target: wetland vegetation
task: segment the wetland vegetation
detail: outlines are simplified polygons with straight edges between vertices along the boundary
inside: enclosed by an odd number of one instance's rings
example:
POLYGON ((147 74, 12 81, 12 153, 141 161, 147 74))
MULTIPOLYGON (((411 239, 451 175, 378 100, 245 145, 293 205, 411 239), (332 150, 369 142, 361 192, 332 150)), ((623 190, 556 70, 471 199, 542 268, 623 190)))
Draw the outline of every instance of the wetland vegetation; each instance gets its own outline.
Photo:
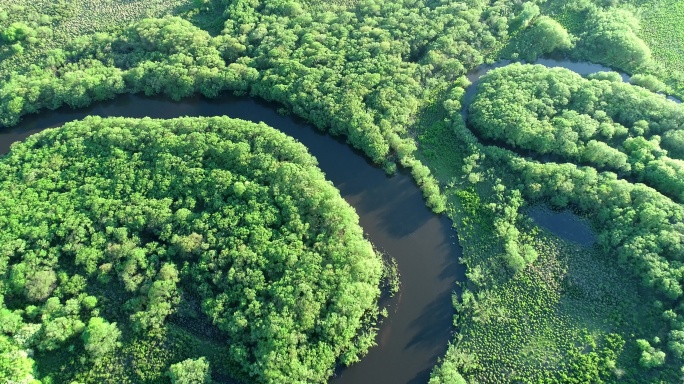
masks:
MULTIPOLYGON (((271 101, 332 135, 339 135, 391 175, 399 167, 409 170, 431 209, 451 217, 462 247, 467 279, 454 288, 454 338, 429 378, 431 384, 473 382, 674 382, 682 379, 684 362, 684 310, 681 305, 684 249, 684 108, 664 96, 684 97, 680 7, 680 1, 503 0, 303 1, 289 0, 117 1, 61 3, 40 10, 21 0, 12 0, 11 12, 0 9, 0 124, 9 129, 26 115, 64 106, 78 108, 125 93, 160 94, 178 100, 197 94, 212 98, 229 91, 271 101), (594 244, 577 244, 538 227, 525 212, 537 204, 586 216, 597 236, 594 244), (627 84, 620 73, 607 71, 583 77, 569 70, 515 63, 488 72, 466 98, 469 72, 502 59, 532 62, 545 55, 599 63, 631 75, 627 84), (119 16, 107 19, 106 9, 119 16)), ((323 382, 331 376, 336 363, 352 364, 373 344, 382 264, 359 228, 353 212, 325 180, 304 148, 268 127, 224 119, 137 120, 89 118, 30 138, 0 159, 2 208, 0 278, 2 328, 0 378, 22 382, 111 381, 123 376, 132 382, 204 382, 232 377, 251 382, 323 382), (188 322, 164 321, 173 313, 188 322), (282 241, 284 253, 270 243, 282 241), (307 171, 293 172, 293 162, 307 171), (294 183, 288 177, 308 178, 294 183)))

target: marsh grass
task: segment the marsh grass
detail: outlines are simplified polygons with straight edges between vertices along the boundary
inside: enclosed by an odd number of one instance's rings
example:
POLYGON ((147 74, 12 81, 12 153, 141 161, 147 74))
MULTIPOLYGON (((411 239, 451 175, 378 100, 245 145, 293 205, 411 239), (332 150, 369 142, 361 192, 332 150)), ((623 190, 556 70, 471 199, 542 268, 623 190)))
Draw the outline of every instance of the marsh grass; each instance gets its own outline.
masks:
POLYGON ((596 248, 565 241, 534 225, 532 220, 523 216, 518 225, 523 243, 532 245, 539 255, 538 260, 512 277, 501 264, 497 257, 505 250, 494 238, 489 198, 496 175, 496 164, 480 159, 474 168, 463 168, 468 162, 465 158, 476 154, 477 150, 467 144, 467 128, 460 122, 444 121, 447 115, 440 97, 446 90, 435 90, 433 97, 419 116, 417 125, 413 129, 419 141, 418 157, 433 171, 448 198, 447 213, 454 222, 463 251, 462 262, 466 265, 468 280, 464 286, 464 292, 455 304, 457 311, 455 323, 459 331, 446 358, 457 362, 459 370, 466 378, 488 383, 525 382, 561 382, 603 380, 610 382, 629 380, 640 382, 659 380, 672 381, 675 377, 658 377, 659 372, 644 372, 635 365, 640 353, 634 341, 639 338, 665 337, 661 330, 668 329, 655 304, 656 297, 642 289, 636 277, 616 266, 616 261, 596 248), (468 173, 484 173, 480 182, 471 183, 468 173))
MULTIPOLYGON (((506 281, 488 285, 490 289, 478 291, 475 295, 478 302, 462 309, 461 342, 456 345, 459 350, 474 356, 479 365, 473 369, 472 378, 489 383, 529 380, 533 381, 560 380, 567 376, 578 379, 590 377, 610 382, 619 379, 613 372, 630 372, 630 378, 649 381, 656 378, 632 368, 639 352, 634 339, 650 337, 666 327, 653 303, 656 298, 638 288, 633 276, 620 269, 597 249, 566 242, 545 231, 529 226, 524 234, 540 255, 536 262, 506 281), (616 336, 626 342, 623 349, 611 347, 609 341, 616 336)), ((488 250, 498 249, 495 244, 486 245, 464 246, 468 266, 489 263, 488 250)), ((477 224, 459 232, 469 237, 478 235, 481 242, 488 239, 477 224)))
MULTIPOLYGON (((613 3, 613 6, 622 7, 635 14, 639 18, 641 28, 638 35, 649 47, 652 53, 652 62, 640 69, 641 73, 654 75, 664 81, 670 88, 668 92, 680 98, 684 97, 684 2, 677 0, 627 0, 613 3)), ((542 12, 551 16, 575 36, 581 35, 584 31, 585 20, 586 16, 584 11, 574 10, 566 6, 568 2, 564 0, 549 0, 544 4, 542 12)), ((601 7, 606 6, 606 2, 595 0, 591 2, 601 7)))
POLYGON ((684 2, 677 0, 657 0, 645 5, 641 8, 641 22, 642 28, 640 36, 648 44, 651 49, 655 59, 669 69, 674 69, 678 71, 684 71, 684 2))

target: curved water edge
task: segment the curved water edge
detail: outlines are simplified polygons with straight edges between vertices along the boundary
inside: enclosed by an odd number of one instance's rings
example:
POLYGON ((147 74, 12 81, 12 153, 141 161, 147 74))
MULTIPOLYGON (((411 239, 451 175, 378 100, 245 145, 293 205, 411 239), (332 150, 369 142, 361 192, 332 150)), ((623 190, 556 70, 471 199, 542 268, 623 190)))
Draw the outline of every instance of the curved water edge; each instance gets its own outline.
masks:
MULTIPOLYGON (((558 212, 549 209, 543 206, 537 206, 532 208, 527 212, 537 225, 551 232, 562 239, 580 244, 584 246, 591 246, 596 240, 596 236, 586 219, 579 216, 570 210, 566 210, 558 212)), ((531 64, 539 64, 549 67, 559 67, 568 69, 582 76, 587 76, 599 72, 605 72, 609 71, 618 73, 624 82, 629 82, 631 76, 603 65, 587 62, 576 62, 568 60, 546 59, 539 59, 531 64)), ((471 84, 467 87, 463 99, 461 114, 467 125, 468 109, 476 94, 480 78, 491 70, 511 64, 511 60, 502 60, 492 64, 486 64, 469 73, 467 77, 471 84)), ((505 146, 507 148, 526 158, 530 152, 505 146)), ((678 103, 682 102, 673 96, 666 96, 667 99, 678 103)), ((479 142, 492 142, 489 140, 484 140, 478 136, 479 142)), ((472 129, 472 134, 476 134, 472 129)))
POLYGON ((226 96, 211 100, 196 96, 176 103, 164 98, 152 98, 133 95, 124 95, 110 101, 97 103, 79 110, 62 109, 26 117, 21 124, 0 133, 0 154, 7 153, 11 144, 49 127, 54 127, 89 115, 164 118, 187 116, 226 116, 257 122, 263 122, 299 140, 318 160, 321 169, 358 213, 362 228, 375 247, 396 259, 401 277, 401 291, 388 301, 390 315, 379 327, 377 344, 359 363, 337 371, 337 375, 329 382, 337 384, 358 383, 427 383, 432 368, 444 353, 453 332, 453 308, 451 298, 456 282, 465 280, 464 271, 458 263, 461 250, 450 220, 444 216, 437 216, 426 207, 421 192, 407 172, 402 172, 390 177, 382 170, 374 166, 362 153, 353 149, 342 140, 323 133, 300 119, 280 115, 275 111, 279 106, 244 97, 226 96))
MULTIPOLYGON (((544 58, 536 60, 533 64, 540 64, 550 68, 557 67, 568 69, 582 76, 587 76, 599 72, 615 72, 619 74, 624 82, 629 82, 631 76, 623 72, 618 71, 606 66, 589 62, 578 62, 567 60, 563 60, 544 58)), ((466 89, 463 101, 462 111, 461 113, 465 121, 467 121, 468 108, 475 96, 478 85, 481 77, 493 69, 503 67, 512 63, 510 60, 501 60, 495 63, 482 65, 477 68, 466 75, 467 78, 471 84, 466 89)), ((681 104, 681 101, 673 96, 664 95, 667 99, 681 104)))

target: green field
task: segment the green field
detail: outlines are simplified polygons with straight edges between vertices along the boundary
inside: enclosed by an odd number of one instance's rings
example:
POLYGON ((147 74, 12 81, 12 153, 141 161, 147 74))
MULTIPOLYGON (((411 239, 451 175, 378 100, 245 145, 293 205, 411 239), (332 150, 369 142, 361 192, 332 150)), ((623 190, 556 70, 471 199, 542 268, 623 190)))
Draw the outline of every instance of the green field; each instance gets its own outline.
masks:
POLYGON ((663 65, 668 70, 684 71, 684 2, 676 0, 659 0, 643 5, 639 10, 641 17, 641 22, 642 30, 640 35, 652 50, 654 59, 663 65))
POLYGON ((623 2, 582 1, 569 1, 550 0, 543 6, 544 11, 565 26, 573 35, 580 36, 586 32, 587 9, 599 9, 607 12, 618 10, 624 11, 634 16, 638 26, 635 34, 649 49, 651 60, 638 67, 623 66, 618 63, 599 59, 586 52, 578 52, 574 55, 576 59, 581 60, 596 61, 627 72, 631 74, 638 73, 655 75, 670 86, 669 93, 675 94, 681 98, 684 94, 684 89, 682 85, 684 81, 684 57, 684 4, 677 0, 657 0, 653 1, 635 0, 627 0, 623 2))

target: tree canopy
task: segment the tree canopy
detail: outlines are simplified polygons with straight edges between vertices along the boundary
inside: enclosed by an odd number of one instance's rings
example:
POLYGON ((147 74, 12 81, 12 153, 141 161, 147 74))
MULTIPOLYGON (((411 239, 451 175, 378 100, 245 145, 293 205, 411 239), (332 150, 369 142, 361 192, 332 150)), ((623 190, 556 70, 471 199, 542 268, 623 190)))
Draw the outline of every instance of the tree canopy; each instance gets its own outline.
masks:
POLYGON ((684 128, 684 108, 660 95, 640 87, 609 79, 601 75, 586 79, 566 69, 524 65, 512 65, 489 72, 479 85, 478 94, 470 107, 469 122, 485 138, 500 140, 516 148, 533 151, 541 155, 556 155, 558 160, 594 166, 601 170, 608 170, 635 181, 646 183, 678 202, 684 202, 684 163, 680 154, 678 138, 684 128))
MULTIPOLYGON (((301 144, 268 126, 223 118, 186 118, 163 121, 92 117, 37 134, 13 148, 0 162, 0 266, 3 332, 15 338, 3 340, 3 346, 18 351, 36 347, 41 351, 65 350, 71 344, 75 357, 84 350, 90 362, 58 376, 60 381, 87 379, 89 364, 110 364, 117 359, 116 351, 138 336, 162 334, 184 300, 199 299, 202 314, 216 327, 227 347, 224 366, 237 367, 236 376, 255 382, 321 382, 329 377, 336 362, 351 363, 372 343, 373 333, 364 330, 376 307, 383 264, 358 227, 358 216, 316 166, 316 161, 301 144), (12 340, 31 329, 31 337, 22 344, 12 340)), ((170 368, 176 382, 192 382, 189 371, 206 371, 195 361, 170 368)), ((12 377, 30 377, 32 364, 26 359, 25 368, 16 367, 12 377)))
POLYGON ((210 384, 211 380, 209 364, 204 357, 197 359, 188 359, 172 365, 169 370, 169 374, 172 384, 210 384))

